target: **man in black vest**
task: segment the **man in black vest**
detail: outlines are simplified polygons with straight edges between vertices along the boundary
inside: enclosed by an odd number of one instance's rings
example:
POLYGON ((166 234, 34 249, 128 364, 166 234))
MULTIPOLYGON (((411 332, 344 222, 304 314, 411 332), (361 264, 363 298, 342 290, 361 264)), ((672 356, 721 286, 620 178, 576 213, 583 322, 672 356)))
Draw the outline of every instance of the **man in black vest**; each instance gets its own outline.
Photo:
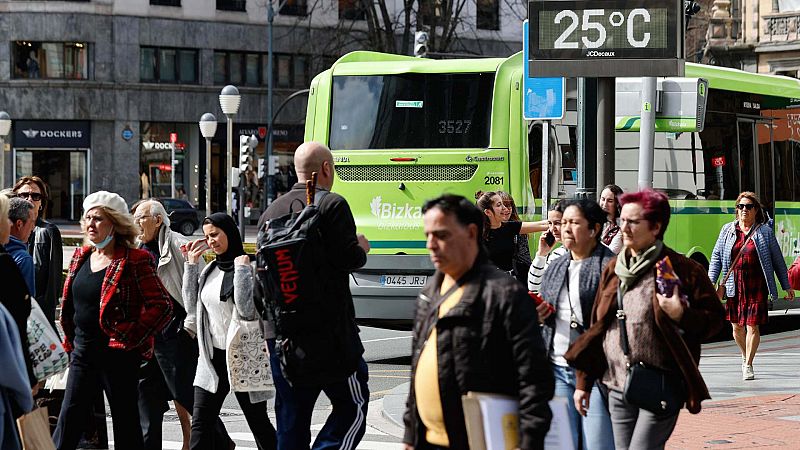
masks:
MULTIPOLYGON (((276 392, 275 406, 277 419, 278 450, 307 449, 310 438, 310 423, 314 405, 320 393, 324 392, 331 401, 333 409, 326 423, 318 435, 313 447, 339 448, 344 450, 355 449, 364 434, 369 397, 367 365, 362 356, 364 350, 359 335, 349 283, 350 272, 364 265, 370 247, 366 237, 357 233, 353 215, 345 199, 337 194, 328 192, 319 203, 320 227, 326 257, 325 272, 318 277, 337 312, 330 320, 337 333, 337 342, 342 343, 337 350, 343 364, 332 365, 327 372, 318 375, 326 380, 311 386, 290 386, 281 371, 280 362, 275 355, 275 339, 267 329, 266 336, 270 350, 272 371, 276 392)), ((290 191, 276 199, 260 218, 258 228, 265 222, 304 209, 306 201, 306 182, 313 172, 317 172, 317 190, 331 191, 334 180, 334 164, 331 151, 323 145, 315 142, 306 142, 297 148, 294 158, 298 181, 290 191)))

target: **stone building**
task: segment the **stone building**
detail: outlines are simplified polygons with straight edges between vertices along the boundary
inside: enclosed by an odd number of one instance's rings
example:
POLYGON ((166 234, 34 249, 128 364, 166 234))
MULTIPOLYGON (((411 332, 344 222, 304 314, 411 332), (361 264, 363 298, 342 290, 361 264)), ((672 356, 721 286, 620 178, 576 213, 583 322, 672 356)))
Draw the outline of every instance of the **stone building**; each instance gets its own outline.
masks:
MULTIPOLYGON (((49 218, 71 221, 79 219, 83 196, 99 188, 119 192, 129 203, 146 196, 171 197, 171 136, 176 139, 175 194, 199 206, 205 203, 203 175, 207 163, 211 163, 212 208, 224 209, 226 128, 217 98, 223 85, 237 85, 243 97, 234 128, 234 162, 238 156, 238 136, 255 134, 259 140, 257 155, 264 157, 267 119, 267 3, 263 0, 88 0, 58 1, 0 0, 0 35, 5 42, 0 47, 0 109, 8 112, 13 119, 12 133, 6 141, 5 180, 29 174, 41 175, 52 187, 49 218), (211 161, 205 161, 205 145, 197 123, 204 112, 214 112, 220 124, 213 142, 211 161)), ((273 4, 282 5, 274 19, 274 108, 294 92, 307 88, 314 75, 332 64, 341 54, 364 46, 347 35, 368 29, 359 1, 350 0, 325 1, 287 0, 273 4)), ((527 4, 519 0, 514 6, 499 0, 478 0, 467 5, 458 26, 460 37, 452 51, 507 56, 521 49, 521 21, 527 4)), ((286 105, 277 119, 273 132, 277 160, 275 186, 278 191, 287 189, 293 181, 292 152, 302 140, 306 98, 300 95, 286 105)), ((403 6, 399 0, 384 0, 392 12, 403 6)), ((245 199, 258 205, 258 198, 245 199)))

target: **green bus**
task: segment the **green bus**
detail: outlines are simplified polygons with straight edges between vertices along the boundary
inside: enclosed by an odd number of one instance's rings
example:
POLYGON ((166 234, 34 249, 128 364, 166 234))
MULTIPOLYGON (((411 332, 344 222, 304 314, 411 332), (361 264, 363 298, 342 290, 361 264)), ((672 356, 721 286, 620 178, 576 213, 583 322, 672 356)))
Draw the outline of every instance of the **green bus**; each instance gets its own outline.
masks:
MULTIPOLYGON (((487 59, 433 60, 359 51, 343 56, 311 82, 304 138, 329 145, 335 157, 335 190, 347 199, 359 228, 373 245, 366 266, 351 275, 351 287, 359 320, 402 321, 412 320, 416 295, 433 270, 426 251, 421 218, 422 202, 446 192, 472 198, 480 191, 505 190, 514 197, 521 215, 541 214, 542 179, 549 179, 546 204, 556 197, 571 197, 575 187, 576 113, 546 124, 522 119, 522 55, 487 59), (542 168, 542 133, 548 134, 548 167, 542 168)), ((702 132, 657 133, 654 160, 654 187, 670 195, 673 215, 666 236, 667 244, 707 266, 720 228, 734 218, 734 200, 741 190, 755 191, 775 220, 776 233, 788 265, 800 251, 800 81, 784 77, 754 74, 731 69, 686 63, 686 76, 705 78, 709 83, 705 128, 702 132)), ((625 191, 637 189, 638 132, 616 132, 616 181, 625 191)), ((776 298, 775 309, 789 307, 785 300, 776 298)))

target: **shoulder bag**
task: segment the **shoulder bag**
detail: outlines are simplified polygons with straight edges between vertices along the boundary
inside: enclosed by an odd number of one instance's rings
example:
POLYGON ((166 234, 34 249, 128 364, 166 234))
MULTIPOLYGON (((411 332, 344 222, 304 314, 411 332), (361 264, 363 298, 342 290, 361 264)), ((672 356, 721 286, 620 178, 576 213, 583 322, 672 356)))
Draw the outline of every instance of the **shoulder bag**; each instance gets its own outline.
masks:
POLYGON ((742 255, 744 248, 748 243, 754 233, 762 224, 756 224, 748 233, 746 237, 741 249, 731 263, 728 271, 719 284, 717 288, 717 294, 721 302, 725 302, 727 298, 725 285, 728 279, 732 274, 734 267, 742 255))
POLYGON ((244 392, 265 391, 271 388, 269 364, 269 355, 267 351, 266 342, 262 335, 260 324, 258 320, 250 321, 241 319, 237 311, 234 311, 226 338, 226 353, 228 376, 232 392, 244 392))
POLYGON ((632 363, 630 359, 629 345, 626 327, 626 317, 623 307, 623 302, 621 292, 618 286, 617 291, 618 310, 616 314, 620 330, 620 343, 624 354, 627 360, 628 373, 623 392, 623 397, 627 403, 646 410, 658 415, 670 415, 678 413, 683 406, 686 396, 681 375, 672 373, 654 367, 650 367, 641 362, 632 363))

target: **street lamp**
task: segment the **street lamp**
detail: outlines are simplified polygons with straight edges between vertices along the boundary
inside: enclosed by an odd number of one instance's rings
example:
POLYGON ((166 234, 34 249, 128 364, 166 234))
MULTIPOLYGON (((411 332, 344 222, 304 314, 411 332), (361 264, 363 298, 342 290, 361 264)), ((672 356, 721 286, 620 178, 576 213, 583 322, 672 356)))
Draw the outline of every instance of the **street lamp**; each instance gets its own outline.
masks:
POLYGON ((5 139, 10 131, 12 122, 9 114, 4 111, 0 111, 0 188, 5 188, 5 139))
POLYGON ((206 216, 212 215, 211 214, 211 141, 216 132, 218 124, 215 116, 211 113, 206 113, 202 115, 199 125, 202 136, 206 139, 206 157, 205 180, 205 202, 206 216))
POLYGON ((233 188, 232 181, 232 170, 233 166, 232 162, 233 142, 233 117, 237 114, 240 105, 241 97, 237 88, 232 85, 227 85, 222 90, 219 96, 220 106, 227 119, 227 162, 226 166, 227 172, 227 215, 232 216, 232 192, 233 188))

